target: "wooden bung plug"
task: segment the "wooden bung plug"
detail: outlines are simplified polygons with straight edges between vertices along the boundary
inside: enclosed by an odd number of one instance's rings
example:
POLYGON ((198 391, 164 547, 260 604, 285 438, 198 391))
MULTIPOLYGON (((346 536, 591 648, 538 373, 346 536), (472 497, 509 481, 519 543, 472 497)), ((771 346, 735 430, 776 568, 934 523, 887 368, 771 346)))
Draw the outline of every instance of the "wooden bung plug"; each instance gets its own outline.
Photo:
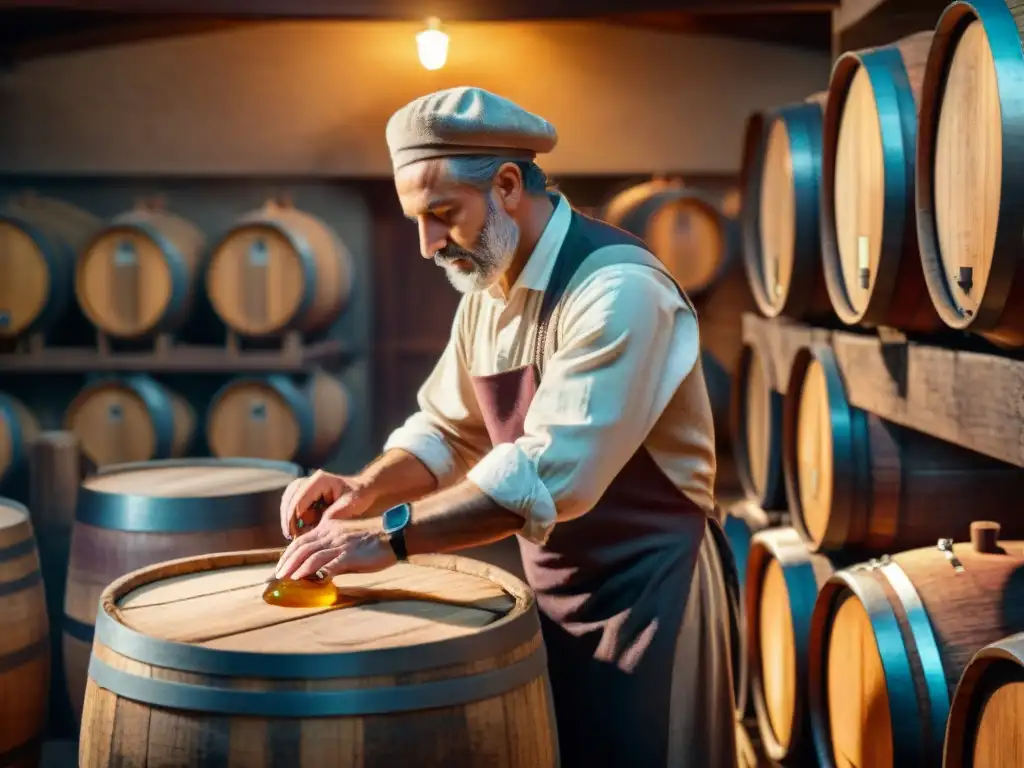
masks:
POLYGON ((971 523, 970 528, 970 535, 973 548, 980 553, 999 553, 1001 549, 998 544, 1000 528, 1000 524, 992 521, 976 521, 971 523))

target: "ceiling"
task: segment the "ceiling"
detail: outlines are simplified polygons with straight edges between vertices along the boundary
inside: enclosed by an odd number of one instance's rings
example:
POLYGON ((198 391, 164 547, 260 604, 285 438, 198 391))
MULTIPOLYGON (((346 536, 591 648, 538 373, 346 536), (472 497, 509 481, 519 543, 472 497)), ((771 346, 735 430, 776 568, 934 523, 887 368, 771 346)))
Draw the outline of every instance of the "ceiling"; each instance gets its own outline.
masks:
POLYGON ((248 22, 287 18, 418 19, 434 14, 445 20, 582 19, 686 33, 732 36, 828 52, 831 42, 831 11, 839 5, 839 0, 9 0, 0 0, 0 59, 7 64, 66 51, 144 39, 211 30, 248 22))

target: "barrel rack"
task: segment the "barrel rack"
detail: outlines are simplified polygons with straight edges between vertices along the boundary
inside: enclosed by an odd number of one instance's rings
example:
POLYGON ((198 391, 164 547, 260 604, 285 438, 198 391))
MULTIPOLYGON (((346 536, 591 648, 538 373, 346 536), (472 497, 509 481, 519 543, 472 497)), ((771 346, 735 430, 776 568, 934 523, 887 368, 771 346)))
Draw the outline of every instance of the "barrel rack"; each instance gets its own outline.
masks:
MULTIPOLYGON (((831 345, 839 365, 850 404, 882 418, 1013 465, 1024 466, 1024 361, 987 353, 950 348, 907 339, 904 335, 884 329, 874 333, 826 330, 783 319, 772 320, 747 312, 743 318, 743 342, 756 344, 770 356, 775 370, 788 372, 797 350, 815 342, 831 345)), ((783 374, 779 386, 783 394, 787 377, 783 374)))
POLYGON ((312 366, 332 367, 344 362, 354 353, 345 342, 333 339, 304 343, 299 333, 293 332, 285 335, 275 349, 245 349, 235 334, 229 333, 224 345, 196 345, 179 343, 168 335, 157 336, 150 349, 143 351, 121 351, 112 349, 108 339, 102 334, 98 335, 97 344, 91 347, 68 347, 47 346, 38 336, 27 339, 23 348, 9 353, 0 353, 0 369, 5 373, 149 372, 156 373, 248 373, 263 372, 300 373, 312 366))
POLYGON ((949 4, 949 0, 842 0, 837 9, 833 10, 833 60, 840 52, 884 44, 924 29, 931 29, 942 10, 949 4))

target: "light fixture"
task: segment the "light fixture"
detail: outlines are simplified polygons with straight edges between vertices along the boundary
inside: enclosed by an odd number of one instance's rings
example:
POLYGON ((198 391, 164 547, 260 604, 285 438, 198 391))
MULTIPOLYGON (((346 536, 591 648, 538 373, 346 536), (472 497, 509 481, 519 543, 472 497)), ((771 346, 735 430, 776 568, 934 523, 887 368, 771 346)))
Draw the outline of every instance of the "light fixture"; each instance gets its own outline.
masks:
POLYGON ((440 20, 436 17, 430 17, 427 21, 427 28, 416 35, 417 46, 419 59, 423 67, 429 70, 437 70, 443 67, 447 58, 449 37, 440 27, 440 20))

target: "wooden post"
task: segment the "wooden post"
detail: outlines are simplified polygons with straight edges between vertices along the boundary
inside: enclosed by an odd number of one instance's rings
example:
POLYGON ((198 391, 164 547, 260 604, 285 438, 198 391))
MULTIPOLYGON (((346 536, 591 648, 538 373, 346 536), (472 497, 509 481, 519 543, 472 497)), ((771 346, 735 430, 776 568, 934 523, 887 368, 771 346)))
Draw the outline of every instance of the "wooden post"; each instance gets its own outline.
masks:
POLYGON ((84 471, 78 439, 71 432, 43 432, 29 447, 30 507, 40 555, 50 627, 52 665, 48 731, 50 738, 77 738, 78 730, 67 693, 62 644, 64 603, 71 538, 78 490, 84 471))

